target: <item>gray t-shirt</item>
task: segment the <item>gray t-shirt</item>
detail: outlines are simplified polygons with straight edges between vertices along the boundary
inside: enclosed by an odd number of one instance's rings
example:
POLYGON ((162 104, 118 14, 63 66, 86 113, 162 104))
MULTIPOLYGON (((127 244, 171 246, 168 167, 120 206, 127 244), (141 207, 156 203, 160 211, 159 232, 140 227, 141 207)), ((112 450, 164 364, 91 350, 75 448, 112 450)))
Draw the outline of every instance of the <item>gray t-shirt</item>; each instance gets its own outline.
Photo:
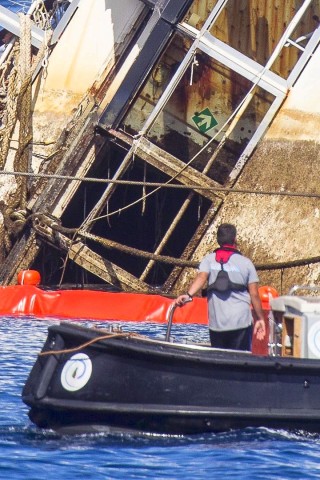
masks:
MULTIPOLYGON (((249 326, 253 320, 250 306, 251 300, 248 291, 228 291, 226 292, 213 292, 208 294, 208 306, 209 328, 214 331, 224 331, 241 329, 249 326)), ((232 282, 247 286, 248 284, 258 282, 259 280, 256 270, 250 259, 239 254, 232 254, 227 263, 223 264, 224 270, 228 272, 229 278, 232 282)), ((204 257, 199 266, 199 272, 209 272, 208 285, 212 284, 216 280, 218 273, 221 269, 221 265, 215 259, 215 253, 210 253, 204 257)))

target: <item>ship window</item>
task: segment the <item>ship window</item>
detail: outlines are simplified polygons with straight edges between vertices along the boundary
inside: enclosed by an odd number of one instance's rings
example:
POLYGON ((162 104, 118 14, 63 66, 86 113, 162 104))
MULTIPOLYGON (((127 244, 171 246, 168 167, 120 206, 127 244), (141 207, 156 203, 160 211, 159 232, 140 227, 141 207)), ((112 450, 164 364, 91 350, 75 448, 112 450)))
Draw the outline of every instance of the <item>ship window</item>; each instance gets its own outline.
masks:
MULTIPOLYGON (((293 0, 286 1, 285 9, 282 1, 240 0, 230 0, 226 2, 217 0, 209 2, 194 2, 185 17, 184 22, 200 31, 204 26, 208 16, 209 8, 216 9, 217 14, 213 17, 213 21, 209 29, 211 35, 262 65, 266 65, 282 36, 298 11, 305 4, 304 0, 297 1, 293 0)), ((296 27, 290 34, 289 40, 282 49, 272 66, 269 69, 283 78, 287 78, 304 50, 314 31, 319 26, 320 10, 320 0, 310 2, 296 27)))
POLYGON ((173 40, 153 69, 138 97, 131 107, 121 126, 122 129, 129 133, 135 134, 139 132, 165 90, 176 71, 178 66, 182 61, 188 48, 190 47, 190 41, 185 47, 182 35, 175 35, 173 40))
POLYGON ((200 51, 195 55, 196 65, 191 64, 185 73, 163 109, 147 133, 149 140, 208 176, 221 184, 225 183, 235 164, 252 137, 275 97, 258 87, 253 94, 249 93, 253 83, 200 51), (239 117, 234 114, 243 103, 244 106, 239 117))
MULTIPOLYGON (((154 144, 221 184, 225 183, 235 164, 257 129, 273 101, 275 97, 258 86, 251 94, 252 82, 228 67, 198 50, 189 66, 186 70, 154 122, 146 133, 147 138, 154 144), (243 104, 241 116, 235 118, 234 112, 243 104), (224 144, 219 147, 221 140, 224 144)), ((168 84, 176 67, 185 55, 190 42, 177 34, 170 46, 152 72, 140 94, 132 106, 122 126, 125 131, 133 135, 137 134, 152 111, 168 84)))

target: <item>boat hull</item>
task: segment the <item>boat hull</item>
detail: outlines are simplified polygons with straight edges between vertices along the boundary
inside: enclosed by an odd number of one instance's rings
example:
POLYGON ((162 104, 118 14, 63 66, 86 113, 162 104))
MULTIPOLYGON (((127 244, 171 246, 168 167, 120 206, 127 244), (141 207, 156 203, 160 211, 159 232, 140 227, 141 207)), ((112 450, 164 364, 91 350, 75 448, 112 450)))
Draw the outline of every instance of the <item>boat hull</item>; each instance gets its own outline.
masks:
POLYGON ((50 326, 47 340, 42 351, 31 372, 23 391, 23 400, 30 408, 29 417, 37 426, 67 433, 117 430, 166 434, 191 434, 223 431, 251 426, 320 431, 320 399, 319 360, 256 356, 249 353, 217 350, 208 347, 167 343, 129 335, 112 336, 100 331, 67 324, 50 326))

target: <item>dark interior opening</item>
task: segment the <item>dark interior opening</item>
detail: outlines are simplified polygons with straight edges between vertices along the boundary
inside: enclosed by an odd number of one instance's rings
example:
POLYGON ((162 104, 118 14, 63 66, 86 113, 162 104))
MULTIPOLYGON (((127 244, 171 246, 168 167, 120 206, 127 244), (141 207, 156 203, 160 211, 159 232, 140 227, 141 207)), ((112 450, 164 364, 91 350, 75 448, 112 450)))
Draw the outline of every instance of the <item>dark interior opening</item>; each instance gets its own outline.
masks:
MULTIPOLYGON (((145 252, 153 253, 174 221, 179 210, 190 193, 189 189, 145 187, 134 183, 143 181, 161 183, 167 182, 169 177, 135 156, 121 180, 133 182, 125 185, 116 185, 114 191, 100 214, 102 218, 92 224, 91 233, 96 235, 145 252), (143 201, 142 196, 154 192, 143 201)), ((48 245, 42 248, 34 267, 44 272, 44 281, 52 283, 59 283, 64 268, 63 283, 103 283, 103 281, 68 260, 64 267, 66 254, 48 245)), ((194 193, 188 207, 161 252, 162 255, 179 258, 210 206, 210 201, 194 193)), ((106 183, 96 183, 83 182, 62 217, 62 226, 72 228, 79 227, 93 207, 99 200, 107 185, 106 183)), ((82 239, 94 252, 139 278, 150 260, 115 249, 111 249, 89 239, 82 239)), ((89 178, 111 178, 119 167, 126 153, 123 149, 109 141, 106 149, 88 173, 89 178)), ((175 265, 157 261, 144 281, 154 286, 160 286, 166 281, 175 265)))

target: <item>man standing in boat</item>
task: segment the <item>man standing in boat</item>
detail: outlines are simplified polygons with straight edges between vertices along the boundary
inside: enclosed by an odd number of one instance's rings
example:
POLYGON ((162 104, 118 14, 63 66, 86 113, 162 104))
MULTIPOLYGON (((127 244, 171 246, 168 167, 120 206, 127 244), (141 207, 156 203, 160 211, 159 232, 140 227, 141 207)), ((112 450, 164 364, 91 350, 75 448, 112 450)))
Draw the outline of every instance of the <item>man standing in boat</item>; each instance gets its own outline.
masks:
POLYGON ((253 319, 251 309, 251 303, 257 318, 254 324, 253 334, 260 340, 264 339, 266 332, 265 323, 258 288, 259 279, 255 268, 250 259, 244 256, 237 250, 236 229, 234 225, 226 223, 219 226, 217 232, 217 240, 219 247, 212 253, 207 254, 200 263, 198 272, 187 293, 179 296, 176 300, 177 306, 182 306, 187 302, 192 300, 193 296, 207 285, 207 292, 210 340, 212 347, 218 348, 250 351, 251 349, 253 319))

